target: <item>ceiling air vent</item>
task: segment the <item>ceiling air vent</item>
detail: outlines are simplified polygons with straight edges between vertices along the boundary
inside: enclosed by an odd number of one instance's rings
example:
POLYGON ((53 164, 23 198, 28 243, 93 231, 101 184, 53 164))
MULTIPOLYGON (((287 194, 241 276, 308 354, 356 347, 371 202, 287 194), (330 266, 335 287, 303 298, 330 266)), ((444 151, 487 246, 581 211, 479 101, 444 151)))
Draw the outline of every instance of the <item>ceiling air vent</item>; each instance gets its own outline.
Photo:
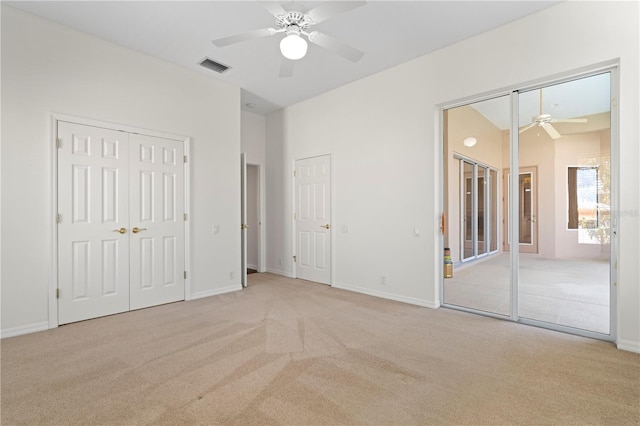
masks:
POLYGON ((227 66, 218 62, 212 60, 208 58, 206 58, 200 62, 200 65, 204 67, 219 73, 223 73, 227 71, 227 70, 231 68, 227 66))

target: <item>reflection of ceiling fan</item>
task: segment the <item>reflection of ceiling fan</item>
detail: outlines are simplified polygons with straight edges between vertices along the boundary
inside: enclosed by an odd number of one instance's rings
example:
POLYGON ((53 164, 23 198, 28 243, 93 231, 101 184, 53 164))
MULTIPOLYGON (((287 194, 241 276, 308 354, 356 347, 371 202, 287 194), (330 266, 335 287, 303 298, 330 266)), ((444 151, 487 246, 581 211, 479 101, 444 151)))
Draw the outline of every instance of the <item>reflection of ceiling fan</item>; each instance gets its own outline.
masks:
POLYGON ((552 139, 557 139, 561 137, 560 133, 553 127, 551 123, 583 123, 587 122, 587 119, 552 119, 550 114, 543 114, 542 109, 543 105, 542 98, 542 89, 540 89, 540 114, 532 117, 532 122, 524 127, 520 128, 519 133, 521 133, 533 127, 542 127, 548 134, 552 139))
POLYGON ((273 35, 279 33, 287 34, 280 42, 280 48, 283 55, 286 59, 282 60, 280 72, 280 77, 290 77, 293 73, 293 61, 305 56, 307 49, 307 43, 302 36, 306 37, 310 42, 337 54, 353 62, 358 62, 364 53, 332 37, 317 31, 307 31, 310 27, 334 16, 364 5, 367 1, 331 2, 327 2, 305 13, 284 10, 276 1, 260 1, 264 8, 276 17, 276 28, 266 28, 213 40, 214 45, 221 47, 244 41, 273 35))

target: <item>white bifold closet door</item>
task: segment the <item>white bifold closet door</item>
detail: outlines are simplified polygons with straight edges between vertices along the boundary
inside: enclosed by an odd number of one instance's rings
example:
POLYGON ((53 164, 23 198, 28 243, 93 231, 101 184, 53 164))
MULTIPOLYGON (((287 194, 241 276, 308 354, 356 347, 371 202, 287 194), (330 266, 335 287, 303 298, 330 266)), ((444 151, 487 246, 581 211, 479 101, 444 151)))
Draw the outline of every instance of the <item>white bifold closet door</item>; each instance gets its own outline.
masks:
POLYGON ((59 147, 58 152, 58 305, 59 325, 184 299, 184 144, 179 141, 65 122, 58 122, 59 147))

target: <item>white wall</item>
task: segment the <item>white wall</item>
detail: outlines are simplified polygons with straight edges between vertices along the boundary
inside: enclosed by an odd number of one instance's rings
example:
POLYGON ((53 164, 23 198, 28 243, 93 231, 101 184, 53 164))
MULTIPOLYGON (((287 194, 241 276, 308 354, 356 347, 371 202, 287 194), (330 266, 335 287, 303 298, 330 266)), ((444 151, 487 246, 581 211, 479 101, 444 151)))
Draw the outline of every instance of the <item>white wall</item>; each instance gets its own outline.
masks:
POLYGON ((51 175, 53 151, 50 114, 60 113, 191 137, 189 164, 191 168, 191 214, 189 218, 191 263, 189 272, 192 298, 240 289, 239 229, 240 183, 240 92, 238 88, 23 13, 2 4, 2 247, 2 336, 47 328, 49 295, 52 265, 51 252, 53 220, 51 175), (213 224, 220 224, 220 233, 215 235, 211 231, 213 224), (235 272, 235 279, 229 280, 229 272, 235 272))
POLYGON ((241 149, 246 155, 246 161, 250 164, 265 164, 266 133, 266 118, 262 115, 245 111, 241 111, 241 149))
POLYGON ((290 178, 292 171, 288 159, 288 140, 285 136, 284 129, 287 123, 286 111, 280 110, 268 116, 266 120, 266 193, 265 197, 266 211, 266 238, 267 242, 266 265, 266 271, 287 276, 292 276, 291 220, 293 211, 287 191, 290 191, 290 178))
POLYGON ((640 275, 638 254, 640 250, 640 186, 631 183, 639 182, 638 80, 639 66, 638 2, 564 2, 547 10, 285 109, 267 117, 267 176, 270 200, 268 213, 270 266, 291 274, 292 180, 290 173, 294 159, 328 152, 334 157, 333 226, 334 252, 333 285, 430 306, 438 306, 441 251, 439 231, 441 174, 440 131, 437 119, 438 105, 507 87, 517 86, 620 58, 620 166, 621 186, 619 231, 618 330, 618 347, 640 352, 640 275), (387 285, 383 288, 380 283, 380 275, 387 275, 387 285), (342 223, 349 225, 350 233, 340 233, 342 223), (421 237, 413 236, 414 225, 421 229, 421 237), (284 258, 283 267, 274 263, 284 258))

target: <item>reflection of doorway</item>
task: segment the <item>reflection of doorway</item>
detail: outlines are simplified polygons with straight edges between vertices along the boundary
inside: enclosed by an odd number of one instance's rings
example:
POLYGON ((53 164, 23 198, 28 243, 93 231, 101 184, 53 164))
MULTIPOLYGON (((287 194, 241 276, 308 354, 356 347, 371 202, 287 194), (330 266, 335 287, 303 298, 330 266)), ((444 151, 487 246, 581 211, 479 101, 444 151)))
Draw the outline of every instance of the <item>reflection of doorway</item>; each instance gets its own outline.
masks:
MULTIPOLYGON (((518 225, 519 241, 520 245, 519 250, 520 253, 529 253, 538 254, 537 191, 537 169, 534 165, 533 167, 521 167, 518 182, 518 225)), ((508 217, 509 193, 509 182, 510 176, 509 169, 505 169, 505 177, 504 190, 505 198, 504 206, 504 217, 508 217)), ((508 221, 504 222, 504 232, 505 238, 503 242, 504 251, 510 251, 508 228, 508 221)))

